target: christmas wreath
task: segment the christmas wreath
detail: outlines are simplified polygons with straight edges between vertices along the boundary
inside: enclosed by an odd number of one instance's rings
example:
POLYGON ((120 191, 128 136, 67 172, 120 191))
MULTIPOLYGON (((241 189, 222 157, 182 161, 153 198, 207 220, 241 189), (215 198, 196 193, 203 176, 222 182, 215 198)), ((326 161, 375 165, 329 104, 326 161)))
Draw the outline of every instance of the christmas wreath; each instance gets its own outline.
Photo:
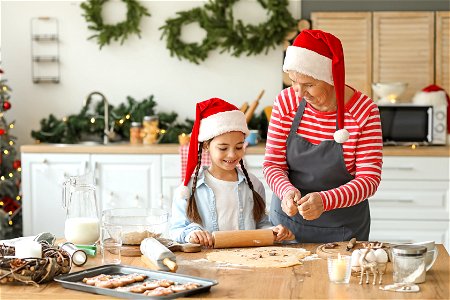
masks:
POLYGON ((137 34, 140 38, 140 30, 139 26, 143 16, 150 16, 147 9, 141 5, 135 0, 120 0, 127 4, 126 20, 113 25, 108 24, 104 24, 102 16, 102 7, 108 0, 88 0, 88 1, 81 3, 80 6, 85 12, 83 15, 88 23, 92 23, 88 27, 89 29, 98 32, 88 38, 91 39, 96 37, 101 49, 105 45, 109 44, 112 39, 116 41, 120 39, 121 45, 130 34, 137 34))
POLYGON ((221 52, 228 51, 233 55, 238 57, 244 53, 247 55, 256 55, 273 48, 284 41, 286 36, 296 25, 296 21, 289 12, 287 8, 288 4, 288 0, 256 0, 262 7, 267 10, 269 16, 267 21, 257 25, 245 24, 240 20, 235 22, 232 11, 233 5, 240 0, 211 0, 202 8, 196 8, 189 11, 179 12, 177 18, 166 20, 166 24, 159 28, 163 30, 162 38, 166 37, 166 45, 173 57, 174 53, 179 59, 184 58, 197 64, 201 61, 205 60, 209 51, 215 48, 220 48, 221 52), (180 40, 181 27, 193 22, 197 22, 208 34, 201 44, 193 43, 185 43, 180 40))
POLYGON ((218 43, 217 39, 214 34, 211 34, 211 26, 212 20, 204 10, 200 8, 195 8, 189 11, 177 12, 178 17, 166 20, 166 25, 159 28, 163 30, 163 33, 161 39, 167 36, 166 45, 170 52, 171 56, 176 55, 179 59, 184 58, 196 64, 206 59, 209 51, 217 47, 218 43), (192 23, 198 23, 200 27, 207 31, 207 34, 201 43, 185 43, 180 38, 182 27, 192 23))
POLYGON ((221 41, 221 47, 225 50, 231 52, 232 55, 238 57, 242 54, 251 55, 257 55, 263 52, 267 53, 270 49, 282 43, 285 39, 286 34, 291 31, 295 27, 297 23, 288 10, 288 0, 256 0, 267 12, 268 17, 267 21, 257 25, 245 24, 239 19, 236 23, 233 16, 232 6, 240 0, 229 0, 227 1, 216 1, 219 5, 214 11, 224 13, 226 29, 221 31, 225 33, 221 41))

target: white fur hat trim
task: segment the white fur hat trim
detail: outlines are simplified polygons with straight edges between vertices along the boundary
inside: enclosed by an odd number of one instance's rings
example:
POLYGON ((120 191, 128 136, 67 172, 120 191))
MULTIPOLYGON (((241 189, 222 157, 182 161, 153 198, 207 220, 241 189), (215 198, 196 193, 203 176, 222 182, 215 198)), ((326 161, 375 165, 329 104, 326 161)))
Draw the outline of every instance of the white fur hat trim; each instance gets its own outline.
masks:
POLYGON ((429 92, 420 91, 415 94, 413 98, 413 103, 421 105, 447 106, 447 100, 445 91, 441 91, 429 92))
POLYGON ((241 131, 247 136, 249 135, 249 131, 247 126, 246 119, 244 113, 238 110, 232 110, 214 114, 208 117, 201 120, 199 131, 198 140, 200 142, 206 141, 220 135, 228 132, 237 131, 241 131))
POLYGON ((332 68, 332 60, 329 58, 308 49, 294 46, 289 46, 286 51, 286 55, 284 60, 283 69, 284 72, 291 71, 295 71, 302 74, 310 76, 316 79, 324 81, 330 84, 330 85, 334 85, 333 81, 332 68))
POLYGON ((349 132, 345 129, 342 129, 335 131, 333 135, 334 139, 336 142, 341 144, 345 142, 349 139, 349 132))

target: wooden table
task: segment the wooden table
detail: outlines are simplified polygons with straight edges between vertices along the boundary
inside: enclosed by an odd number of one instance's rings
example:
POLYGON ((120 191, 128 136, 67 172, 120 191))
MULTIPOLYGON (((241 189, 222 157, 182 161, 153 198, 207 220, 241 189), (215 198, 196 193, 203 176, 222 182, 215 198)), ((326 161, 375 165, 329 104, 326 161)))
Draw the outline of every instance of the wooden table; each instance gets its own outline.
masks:
MULTIPOLYGON (((439 255, 435 264, 426 276, 426 282, 419 285, 422 290, 418 293, 404 293, 384 291, 380 290, 378 285, 367 284, 359 285, 359 278, 352 276, 349 284, 340 285, 330 283, 328 279, 326 261, 322 259, 304 262, 303 265, 287 268, 272 269, 216 266, 218 265, 203 260, 208 250, 197 253, 176 253, 179 266, 178 273, 218 280, 219 284, 211 288, 210 292, 194 295, 186 299, 212 298, 233 299, 251 298, 256 299, 284 299, 291 298, 322 299, 332 298, 355 299, 450 299, 449 282, 449 256, 443 245, 438 245, 439 255)), ((0 299, 117 299, 94 294, 86 293, 62 288, 56 281, 39 287, 19 285, 0 285, 0 299)), ((145 267, 139 257, 123 257, 122 264, 145 267)), ((100 257, 90 258, 88 262, 83 268, 75 267, 72 271, 78 271, 84 268, 90 268, 100 264, 100 257)), ((392 284, 392 264, 389 262, 386 274, 382 284, 392 284)), ((301 247, 314 251, 317 245, 311 244, 301 244, 294 247, 301 247)))

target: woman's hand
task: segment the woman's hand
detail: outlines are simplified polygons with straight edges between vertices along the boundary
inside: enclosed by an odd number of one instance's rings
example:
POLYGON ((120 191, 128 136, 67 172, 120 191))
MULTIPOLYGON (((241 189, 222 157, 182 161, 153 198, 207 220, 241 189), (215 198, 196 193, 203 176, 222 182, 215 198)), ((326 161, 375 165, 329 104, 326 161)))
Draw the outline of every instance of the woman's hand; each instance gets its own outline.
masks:
POLYGON ((301 196, 300 192, 296 189, 292 189, 294 190, 289 190, 283 197, 281 201, 281 207, 284 212, 289 216, 293 216, 297 214, 298 212, 297 206, 297 202, 300 201, 301 196))
POLYGON ((213 237, 211 233, 207 231, 197 230, 193 231, 189 234, 189 242, 191 243, 200 244, 200 245, 212 248, 214 244, 213 241, 213 237))
POLYGON ((293 240, 295 239, 295 237, 293 233, 287 228, 281 224, 278 225, 272 228, 273 231, 275 235, 275 237, 274 241, 293 240))
POLYGON ((299 200, 298 203, 298 210, 301 216, 306 220, 313 220, 319 218, 323 212, 324 211, 322 199, 319 193, 315 192, 306 195, 299 200))

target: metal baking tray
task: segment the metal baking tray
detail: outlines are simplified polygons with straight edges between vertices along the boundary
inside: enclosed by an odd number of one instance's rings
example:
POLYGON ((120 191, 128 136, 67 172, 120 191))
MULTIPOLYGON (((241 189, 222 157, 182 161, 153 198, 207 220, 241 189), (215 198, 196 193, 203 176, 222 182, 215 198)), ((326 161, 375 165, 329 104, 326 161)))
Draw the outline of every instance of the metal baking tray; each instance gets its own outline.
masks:
MULTIPOLYGON (((68 274, 61 275, 55 278, 54 280, 60 283, 65 288, 77 290, 91 293, 129 299, 172 299, 180 297, 185 297, 190 295, 209 291, 211 287, 218 284, 217 280, 212 280, 203 278, 166 272, 149 270, 149 269, 123 265, 104 265, 102 266, 96 267, 68 274), (182 284, 190 282, 200 284, 201 286, 195 289, 175 293, 164 296, 149 296, 137 293, 128 292, 111 289, 97 287, 88 285, 82 282, 83 278, 88 277, 93 277, 101 274, 112 275, 122 275, 131 274, 134 273, 138 273, 148 276, 143 282, 162 279, 171 280, 179 284, 182 284)), ((126 285, 131 286, 137 284, 141 284, 142 282, 126 285)))

